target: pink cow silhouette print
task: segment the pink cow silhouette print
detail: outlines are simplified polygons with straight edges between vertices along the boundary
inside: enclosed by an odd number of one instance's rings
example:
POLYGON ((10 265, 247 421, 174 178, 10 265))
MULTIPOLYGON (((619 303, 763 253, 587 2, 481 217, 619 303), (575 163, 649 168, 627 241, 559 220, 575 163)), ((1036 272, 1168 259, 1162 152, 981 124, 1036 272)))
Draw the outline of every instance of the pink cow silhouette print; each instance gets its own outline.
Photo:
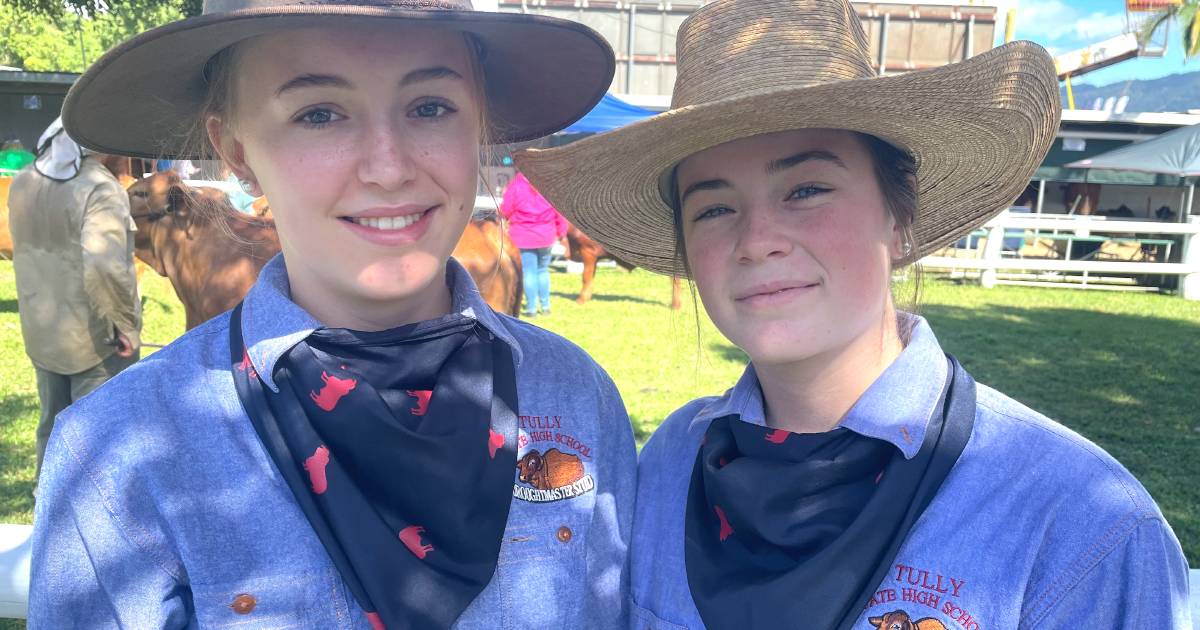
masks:
POLYGON ((399 538, 406 547, 419 559, 424 560, 428 554, 434 550, 433 544, 423 544, 421 534, 425 533, 425 528, 420 526, 413 525, 405 528, 399 532, 399 538))
POLYGON ((489 428, 489 436, 488 445, 490 458, 494 459, 499 448, 503 446, 505 442, 505 436, 489 428))
POLYGON ((310 397, 318 407, 327 412, 333 411, 341 399, 357 386, 356 379, 344 379, 332 376, 323 370, 321 378, 324 384, 319 393, 310 391, 310 397))
POLYGON ((417 405, 409 411, 411 414, 417 416, 424 416, 427 412, 432 392, 431 390, 406 390, 406 394, 417 399, 417 405))
POLYGON ((714 506, 714 510, 720 522, 719 539, 722 543, 735 532, 728 521, 723 509, 719 506, 714 506))
POLYGON ((322 445, 315 450, 314 454, 305 459, 303 466, 309 476, 314 494, 323 494, 328 488, 326 473, 326 468, 330 460, 329 452, 326 446, 322 445))
POLYGON ((869 617, 868 622, 878 630, 947 630, 946 626, 939 620, 929 617, 913 622, 904 610, 896 610, 881 616, 869 617))
POLYGON ((781 429, 777 429, 768 433, 765 438, 765 440, 774 444, 781 444, 785 442, 789 436, 789 432, 781 429))

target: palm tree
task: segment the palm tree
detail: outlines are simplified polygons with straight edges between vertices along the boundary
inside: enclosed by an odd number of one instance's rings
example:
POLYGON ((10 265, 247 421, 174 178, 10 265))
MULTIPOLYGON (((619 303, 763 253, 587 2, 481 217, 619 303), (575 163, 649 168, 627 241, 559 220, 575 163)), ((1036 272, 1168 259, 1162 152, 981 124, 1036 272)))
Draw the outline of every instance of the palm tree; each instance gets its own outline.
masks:
POLYGON ((1148 43, 1156 30, 1173 18, 1181 28, 1185 59, 1200 56, 1200 0, 1184 0, 1181 4, 1171 6, 1154 15, 1143 24, 1139 39, 1143 44, 1148 43))

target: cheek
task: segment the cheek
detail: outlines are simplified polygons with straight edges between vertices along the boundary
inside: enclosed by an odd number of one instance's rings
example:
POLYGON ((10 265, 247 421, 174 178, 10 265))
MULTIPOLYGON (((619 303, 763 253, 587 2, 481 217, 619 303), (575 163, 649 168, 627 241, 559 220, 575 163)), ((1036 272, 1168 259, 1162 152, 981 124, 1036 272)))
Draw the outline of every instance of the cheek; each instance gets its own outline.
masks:
POLYGON ((818 227, 811 232, 810 251, 820 262, 835 289, 850 301, 859 302, 881 295, 886 288, 890 274, 887 251, 889 234, 885 234, 884 219, 872 220, 877 211, 882 218, 883 210, 869 206, 859 211, 849 211, 833 213, 818 227))

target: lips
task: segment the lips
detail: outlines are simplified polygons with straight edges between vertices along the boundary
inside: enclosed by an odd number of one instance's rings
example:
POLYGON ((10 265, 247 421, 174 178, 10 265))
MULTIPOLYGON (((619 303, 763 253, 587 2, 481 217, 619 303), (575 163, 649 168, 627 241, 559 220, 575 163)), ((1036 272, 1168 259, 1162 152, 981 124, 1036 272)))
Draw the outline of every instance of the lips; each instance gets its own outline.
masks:
POLYGON ((370 229, 384 231, 402 230, 416 223, 436 207, 412 205, 373 208, 348 216, 339 217, 341 220, 370 229))
POLYGON ((814 282, 792 281, 778 281, 751 286, 733 297, 736 301, 743 302, 763 298, 768 298, 778 296, 798 290, 811 288, 816 286, 820 283, 814 282))

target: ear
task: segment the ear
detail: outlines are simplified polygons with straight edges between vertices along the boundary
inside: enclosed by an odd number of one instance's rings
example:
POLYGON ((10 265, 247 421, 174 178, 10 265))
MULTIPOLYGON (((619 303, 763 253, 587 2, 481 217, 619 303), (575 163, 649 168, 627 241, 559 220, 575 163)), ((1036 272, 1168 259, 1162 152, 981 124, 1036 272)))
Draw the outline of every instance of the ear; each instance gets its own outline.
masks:
POLYGON ((181 183, 177 183, 168 188, 167 196, 166 211, 174 217, 185 218, 191 209, 192 197, 191 191, 186 189, 181 183))
POLYGON ((256 197, 261 197, 263 193, 251 167, 246 163, 244 146, 237 137, 234 129, 217 115, 209 115, 205 122, 206 132, 212 145, 224 163, 239 180, 249 183, 251 187, 248 193, 256 197))
POLYGON ((869 617, 868 622, 872 625, 877 626, 881 625, 883 621, 883 617, 879 616, 874 617, 869 617))

